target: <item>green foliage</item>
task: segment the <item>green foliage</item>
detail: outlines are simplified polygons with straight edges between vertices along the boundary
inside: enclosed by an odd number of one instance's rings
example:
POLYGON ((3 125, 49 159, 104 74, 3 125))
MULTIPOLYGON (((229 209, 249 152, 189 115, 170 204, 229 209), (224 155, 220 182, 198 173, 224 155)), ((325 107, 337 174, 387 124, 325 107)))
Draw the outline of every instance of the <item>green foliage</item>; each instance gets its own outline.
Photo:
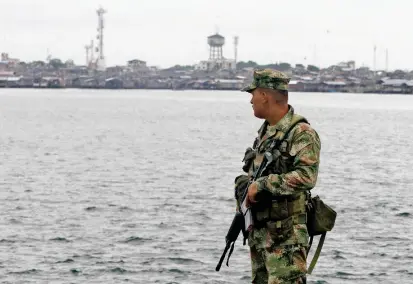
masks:
POLYGON ((312 65, 308 65, 307 68, 308 71, 313 72, 318 72, 321 70, 316 66, 312 65))
POLYGON ((65 68, 66 66, 67 65, 60 60, 61 59, 55 58, 50 60, 49 65, 50 65, 55 69, 65 68))

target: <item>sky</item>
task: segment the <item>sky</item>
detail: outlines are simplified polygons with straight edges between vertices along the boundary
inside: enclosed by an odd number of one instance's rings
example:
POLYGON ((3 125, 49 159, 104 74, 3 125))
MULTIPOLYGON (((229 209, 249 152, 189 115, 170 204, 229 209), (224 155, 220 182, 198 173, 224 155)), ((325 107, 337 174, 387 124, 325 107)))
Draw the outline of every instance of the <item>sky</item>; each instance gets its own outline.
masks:
POLYGON ((72 59, 77 64, 85 64, 86 55, 84 46, 92 40, 96 41, 98 19, 96 11, 101 5, 105 10, 104 51, 107 65, 125 65, 127 60, 138 59, 146 61, 148 65, 164 68, 177 64, 192 65, 209 58, 208 36, 218 32, 227 39, 223 49, 224 57, 234 59, 233 37, 239 36, 238 61, 250 60, 263 64, 282 62, 308 64, 326 67, 343 61, 354 60, 357 66, 374 67, 374 46, 376 46, 376 69, 384 69, 386 65, 386 48, 388 52, 388 70, 403 69, 413 69, 413 37, 411 29, 413 25, 413 1, 409 0, 282 0, 258 0, 254 1, 238 0, 66 0, 0 0, 0 51, 9 53, 10 57, 26 61, 45 60, 49 52, 53 58, 72 59))

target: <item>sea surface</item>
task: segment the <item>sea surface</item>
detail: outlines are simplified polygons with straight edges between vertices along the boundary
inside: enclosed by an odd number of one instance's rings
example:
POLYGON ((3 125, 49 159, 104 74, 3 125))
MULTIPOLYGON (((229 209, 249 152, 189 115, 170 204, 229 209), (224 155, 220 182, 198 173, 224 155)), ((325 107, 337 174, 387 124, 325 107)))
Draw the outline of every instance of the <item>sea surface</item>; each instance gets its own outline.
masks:
MULTIPOLYGON (((233 183, 235 176, 240 175, 244 150, 251 145, 262 122, 253 116, 249 94, 225 91, 67 90, 30 90, 0 89, 0 283, 238 283, 250 283, 251 270, 248 249, 238 240, 228 268, 225 264, 219 273, 214 270, 225 245, 224 239, 234 214, 233 183)), ((338 212, 335 229, 327 235, 323 250, 313 274, 308 277, 309 283, 413 283, 413 96, 324 93, 290 93, 290 102, 297 112, 307 117, 322 139, 321 165, 318 183, 314 191, 338 212)))

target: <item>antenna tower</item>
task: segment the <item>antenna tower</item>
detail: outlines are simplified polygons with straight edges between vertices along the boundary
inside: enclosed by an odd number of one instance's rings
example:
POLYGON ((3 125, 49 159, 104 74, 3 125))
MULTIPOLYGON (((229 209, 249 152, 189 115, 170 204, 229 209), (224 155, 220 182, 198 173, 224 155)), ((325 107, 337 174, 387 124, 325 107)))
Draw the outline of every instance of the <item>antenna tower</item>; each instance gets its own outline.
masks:
POLYGON ((104 27, 104 15, 107 11, 102 8, 101 8, 97 10, 98 20, 98 27, 97 29, 98 33, 97 38, 99 42, 98 41, 98 46, 95 51, 99 53, 97 60, 97 65, 98 69, 103 70, 107 69, 106 68, 104 52, 104 40, 103 42, 104 34, 103 35, 104 27))
POLYGON ((388 49, 386 49, 386 63, 385 61, 386 67, 386 72, 388 72, 388 62, 389 64, 388 59, 388 49))
POLYGON ((376 74, 376 50, 377 48, 375 44, 374 47, 374 54, 373 63, 373 67, 374 77, 376 74))
POLYGON ((90 65, 89 64, 89 52, 91 48, 90 49, 90 45, 86 45, 84 46, 86 53, 86 66, 90 65))
MULTIPOLYGON (((239 38, 240 37, 236 36, 234 38, 234 53, 235 67, 237 63, 237 56, 238 48, 239 38)), ((235 68, 236 70, 236 67, 235 68)))

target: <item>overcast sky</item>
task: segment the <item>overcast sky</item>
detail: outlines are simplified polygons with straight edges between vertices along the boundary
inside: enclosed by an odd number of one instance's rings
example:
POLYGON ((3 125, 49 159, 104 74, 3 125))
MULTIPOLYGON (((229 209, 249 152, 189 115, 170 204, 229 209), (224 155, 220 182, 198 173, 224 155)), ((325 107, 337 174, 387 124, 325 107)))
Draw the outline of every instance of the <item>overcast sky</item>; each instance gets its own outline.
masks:
POLYGON ((234 58, 233 36, 239 35, 238 60, 252 60, 262 64, 280 62, 315 64, 323 67, 346 60, 356 60, 356 67, 365 66, 373 67, 374 45, 377 45, 376 60, 377 69, 385 68, 385 49, 389 49, 389 69, 413 69, 413 0, 407 0, 282 0, 258 0, 254 1, 238 0, 63 0, 0 0, 0 51, 9 53, 11 57, 27 61, 38 59, 45 60, 48 48, 53 58, 72 59, 78 64, 84 64, 85 58, 84 45, 96 38, 97 18, 96 10, 101 6, 107 10, 105 36, 105 54, 108 65, 120 65, 131 59, 139 59, 147 61, 148 65, 167 67, 176 64, 193 64, 208 58, 207 36, 219 31, 225 37, 224 56, 228 58, 234 58))

